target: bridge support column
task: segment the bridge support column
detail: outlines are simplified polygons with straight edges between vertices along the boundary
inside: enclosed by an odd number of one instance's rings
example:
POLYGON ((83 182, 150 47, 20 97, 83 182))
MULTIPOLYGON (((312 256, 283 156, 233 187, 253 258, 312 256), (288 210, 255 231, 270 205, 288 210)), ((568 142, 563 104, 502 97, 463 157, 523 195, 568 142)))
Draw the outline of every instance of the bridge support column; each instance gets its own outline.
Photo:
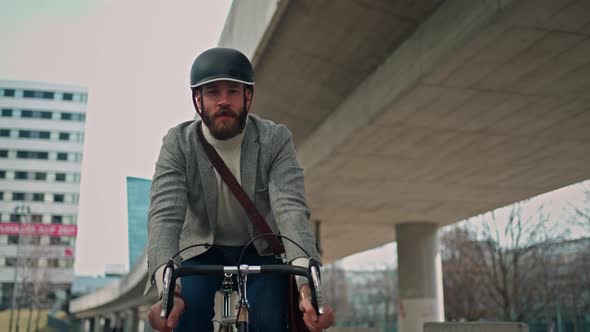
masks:
POLYGON ((95 332, 96 330, 96 322, 95 318, 85 318, 82 324, 82 328, 84 332, 95 332))
POLYGON ((444 308, 442 282, 442 269, 440 253, 437 236, 438 224, 429 222, 410 222, 396 225, 396 231, 398 262, 399 290, 398 311, 398 332, 423 332, 423 323, 444 321, 444 308))
POLYGON ((91 325, 90 331, 93 332, 102 332, 104 324, 102 316, 97 316, 93 318, 92 318, 90 327, 91 325))
POLYGON ((107 316, 102 316, 99 318, 99 322, 97 331, 102 332, 110 332, 112 327, 111 320, 112 322, 111 317, 107 316))
POLYGON ((124 331, 137 332, 139 328, 139 316, 137 307, 132 309, 128 310, 127 309, 126 316, 124 330, 124 331))

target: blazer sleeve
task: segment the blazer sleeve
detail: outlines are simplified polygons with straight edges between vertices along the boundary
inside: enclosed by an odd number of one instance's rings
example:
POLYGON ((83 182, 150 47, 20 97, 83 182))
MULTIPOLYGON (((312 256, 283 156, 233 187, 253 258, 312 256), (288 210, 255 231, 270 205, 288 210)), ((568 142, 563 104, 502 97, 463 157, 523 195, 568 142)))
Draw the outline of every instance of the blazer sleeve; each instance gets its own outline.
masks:
MULTIPOLYGON (((278 125, 273 140, 273 158, 269 175, 269 196, 272 213, 281 234, 291 239, 300 245, 316 260, 320 261, 315 240, 309 225, 310 211, 305 198, 303 170, 296 157, 296 153, 291 133, 284 125, 278 125)), ((302 250, 287 240, 283 240, 287 261, 290 262, 294 259, 307 256, 302 250)))
POLYGON ((148 214, 148 262, 149 280, 153 283, 153 276, 158 267, 166 263, 168 259, 177 253, 179 249, 179 238, 185 218, 188 198, 188 188, 186 178, 186 168, 185 155, 181 149, 180 131, 176 128, 170 130, 164 138, 155 169, 150 191, 150 206, 148 214))

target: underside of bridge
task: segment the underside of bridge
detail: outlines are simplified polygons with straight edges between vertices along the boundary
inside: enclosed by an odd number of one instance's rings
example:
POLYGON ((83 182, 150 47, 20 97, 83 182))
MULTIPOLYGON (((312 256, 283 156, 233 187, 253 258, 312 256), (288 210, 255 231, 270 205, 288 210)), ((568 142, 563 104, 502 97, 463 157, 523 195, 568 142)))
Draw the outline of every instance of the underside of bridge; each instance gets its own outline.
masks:
POLYGON ((253 112, 286 125, 292 130, 306 175, 306 188, 314 219, 321 220, 324 257, 329 261, 395 240, 394 224, 411 221, 431 221, 445 225, 586 179, 590 178, 590 40, 590 2, 582 0, 504 1, 403 1, 347 0, 331 1, 279 1, 280 17, 266 33, 254 56, 257 76, 253 112))

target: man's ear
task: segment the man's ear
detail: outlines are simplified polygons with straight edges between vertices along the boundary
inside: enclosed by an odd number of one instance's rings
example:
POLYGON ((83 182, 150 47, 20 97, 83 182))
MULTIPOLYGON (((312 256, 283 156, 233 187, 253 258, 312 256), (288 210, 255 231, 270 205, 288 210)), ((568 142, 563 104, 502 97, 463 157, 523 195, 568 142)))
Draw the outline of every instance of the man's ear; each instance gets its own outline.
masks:
POLYGON ((195 88, 193 97, 196 101, 196 103, 195 104, 197 108, 197 112, 200 113, 202 110, 200 108, 202 104, 202 96, 201 91, 200 89, 196 89, 195 88))

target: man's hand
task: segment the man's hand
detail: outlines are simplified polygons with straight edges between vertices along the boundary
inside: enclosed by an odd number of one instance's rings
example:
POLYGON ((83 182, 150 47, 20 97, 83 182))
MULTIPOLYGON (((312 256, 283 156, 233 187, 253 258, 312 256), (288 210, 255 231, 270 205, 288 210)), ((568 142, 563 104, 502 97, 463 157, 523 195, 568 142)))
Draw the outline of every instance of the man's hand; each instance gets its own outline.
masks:
POLYGON ((302 296, 299 304, 299 308, 303 313, 303 318, 304 322, 308 329, 312 332, 320 332, 324 329, 328 328, 333 324, 335 320, 335 316, 333 310, 329 306, 324 304, 324 313, 318 316, 311 302, 310 290, 308 285, 302 285, 300 289, 302 296))
MULTIPOLYGON (((162 308, 162 300, 159 301, 151 307, 148 313, 148 319, 151 326, 154 329, 161 332, 171 332, 177 325, 180 317, 185 309, 185 304, 183 299, 177 296, 174 296, 174 301, 173 306, 168 319, 162 318, 161 319, 160 315, 162 308)), ((180 288, 178 284, 175 291, 180 293, 180 288)))

